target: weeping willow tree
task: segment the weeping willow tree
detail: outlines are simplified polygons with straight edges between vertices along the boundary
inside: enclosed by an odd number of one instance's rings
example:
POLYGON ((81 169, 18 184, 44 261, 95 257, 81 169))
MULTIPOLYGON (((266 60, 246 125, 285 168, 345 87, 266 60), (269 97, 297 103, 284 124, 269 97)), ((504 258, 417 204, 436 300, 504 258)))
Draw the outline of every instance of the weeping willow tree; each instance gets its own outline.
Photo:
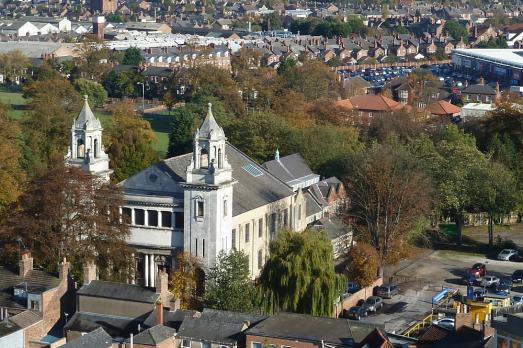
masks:
POLYGON ((270 243, 269 247, 270 255, 262 271, 259 281, 260 298, 262 306, 268 315, 280 310, 322 316, 331 316, 335 300, 339 295, 344 285, 344 278, 334 272, 332 244, 324 233, 312 230, 307 230, 301 233, 284 230, 280 232, 278 238, 270 243))

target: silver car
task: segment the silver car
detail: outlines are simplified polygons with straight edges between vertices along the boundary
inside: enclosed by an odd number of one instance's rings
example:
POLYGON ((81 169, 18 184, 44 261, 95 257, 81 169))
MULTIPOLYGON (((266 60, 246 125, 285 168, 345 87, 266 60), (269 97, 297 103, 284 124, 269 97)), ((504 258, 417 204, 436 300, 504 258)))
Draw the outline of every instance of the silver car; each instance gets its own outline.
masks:
POLYGON ((488 275, 484 277, 481 282, 481 286, 486 287, 493 287, 499 284, 500 283, 500 279, 497 277, 488 275))
POLYGON ((393 296, 398 294, 398 289, 396 285, 392 284, 381 285, 377 290, 376 293, 379 297, 391 299, 393 296))
POLYGON ((375 312, 381 309, 383 305, 382 298, 377 296, 371 296, 364 302, 363 307, 366 311, 371 312, 375 312))
POLYGON ((517 256, 518 256, 518 251, 513 249, 504 249, 498 254, 497 259, 500 260, 505 261, 509 261, 512 257, 517 256))

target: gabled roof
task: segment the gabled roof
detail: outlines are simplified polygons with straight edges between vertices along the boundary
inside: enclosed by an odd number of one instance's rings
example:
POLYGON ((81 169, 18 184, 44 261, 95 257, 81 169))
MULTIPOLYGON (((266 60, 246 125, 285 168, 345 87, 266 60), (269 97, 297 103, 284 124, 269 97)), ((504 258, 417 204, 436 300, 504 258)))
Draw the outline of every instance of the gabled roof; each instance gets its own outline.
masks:
POLYGON ((155 303, 161 295, 139 285, 128 284, 124 283, 94 280, 87 285, 83 285, 76 294, 81 295, 106 298, 117 299, 130 301, 148 303, 155 303))
POLYGON ((59 278, 40 270, 35 270, 29 271, 25 277, 20 276, 19 274, 3 267, 0 267, 0 307, 21 308, 27 308, 27 305, 21 303, 15 299, 13 289, 14 286, 24 283, 29 288, 37 289, 42 292, 55 287, 59 285, 59 278))
POLYGON ((358 95, 350 98, 350 104, 342 100, 335 103, 340 106, 347 108, 351 104, 353 109, 359 110, 374 111, 390 111, 398 109, 402 107, 401 104, 389 98, 382 95, 358 95))
POLYGON ((136 344, 148 345, 155 346, 176 335, 176 330, 172 328, 166 326, 160 325, 156 325, 146 330, 141 332, 134 337, 133 343, 136 344))
POLYGON ((315 175, 307 164, 303 158, 299 153, 295 153, 290 155, 269 161, 265 162, 263 165, 268 171, 282 181, 288 183, 292 181, 312 175, 315 175))
POLYGON ((496 95, 496 92, 494 88, 493 88, 488 85, 482 84, 476 84, 474 85, 470 85, 462 90, 462 93, 469 94, 477 94, 492 95, 496 95))
POLYGON ((143 320, 132 318, 108 315, 86 312, 77 311, 65 325, 63 330, 69 330, 79 332, 90 332, 97 329, 102 328, 112 337, 128 337, 130 333, 138 333, 138 326, 143 324, 143 320))
POLYGON ((76 339, 61 346, 61 348, 108 348, 112 347, 112 339, 103 328, 100 327, 91 332, 81 336, 76 339))
POLYGON ((439 100, 430 104, 428 108, 429 112, 435 115, 453 115, 458 113, 462 110, 460 108, 448 102, 443 100, 439 100))

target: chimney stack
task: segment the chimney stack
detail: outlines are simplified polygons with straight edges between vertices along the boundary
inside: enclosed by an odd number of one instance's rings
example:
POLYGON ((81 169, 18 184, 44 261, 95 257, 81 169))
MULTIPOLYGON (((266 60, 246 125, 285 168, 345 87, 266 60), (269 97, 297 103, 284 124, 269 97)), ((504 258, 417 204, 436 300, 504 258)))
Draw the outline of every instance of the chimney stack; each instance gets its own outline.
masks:
POLYGON ((69 272, 70 267, 70 263, 67 261, 65 257, 64 257, 63 261, 60 263, 59 270, 59 278, 62 280, 67 279, 69 272))
POLYGON ((156 325, 163 325, 163 305, 161 301, 162 300, 160 300, 155 303, 155 317, 156 325))
POLYGON ((93 32, 98 40, 102 40, 104 39, 105 29, 105 17, 103 16, 95 16, 93 19, 93 32))
POLYGON ((484 85, 485 83, 485 81, 483 77, 481 77, 479 81, 480 86, 481 85, 484 85))
POLYGON ((90 284, 93 280, 97 280, 98 279, 97 274, 97 268, 95 263, 91 259, 84 264, 83 268, 83 284, 86 285, 90 284))
POLYGON ((169 304, 172 295, 169 291, 168 287, 169 283, 168 275, 164 270, 160 270, 157 274, 156 279, 156 293, 159 293, 161 296, 161 302, 165 304, 169 304))
POLYGON ((33 259, 29 250, 26 250, 21 253, 21 258, 19 262, 19 274, 22 278, 23 277, 27 276, 29 272, 33 270, 33 259))

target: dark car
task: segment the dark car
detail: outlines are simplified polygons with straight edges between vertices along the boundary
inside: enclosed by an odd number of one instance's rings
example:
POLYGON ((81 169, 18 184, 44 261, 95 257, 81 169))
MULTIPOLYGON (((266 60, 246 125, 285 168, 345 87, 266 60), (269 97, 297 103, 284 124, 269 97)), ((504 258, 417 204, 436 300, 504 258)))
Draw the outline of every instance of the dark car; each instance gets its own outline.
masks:
POLYGON ((359 320, 363 317, 366 317, 368 314, 367 310, 364 307, 360 306, 356 306, 352 307, 348 310, 344 310, 342 314, 342 317, 348 319, 359 320))
POLYGON ((487 272, 486 267, 486 265, 482 263, 476 263, 468 270, 468 274, 471 275, 475 276, 476 278, 480 278, 485 276, 487 272))
POLYGON ((512 275, 512 282, 517 283, 519 283, 523 281, 523 270, 516 270, 512 275))
POLYGON ((496 287, 496 294, 499 295, 509 295, 513 284, 511 280, 509 279, 501 279, 499 283, 496 287))
POLYGON ((347 293, 352 294, 356 292, 361 288, 360 285, 354 282, 348 282, 346 291, 347 293))

